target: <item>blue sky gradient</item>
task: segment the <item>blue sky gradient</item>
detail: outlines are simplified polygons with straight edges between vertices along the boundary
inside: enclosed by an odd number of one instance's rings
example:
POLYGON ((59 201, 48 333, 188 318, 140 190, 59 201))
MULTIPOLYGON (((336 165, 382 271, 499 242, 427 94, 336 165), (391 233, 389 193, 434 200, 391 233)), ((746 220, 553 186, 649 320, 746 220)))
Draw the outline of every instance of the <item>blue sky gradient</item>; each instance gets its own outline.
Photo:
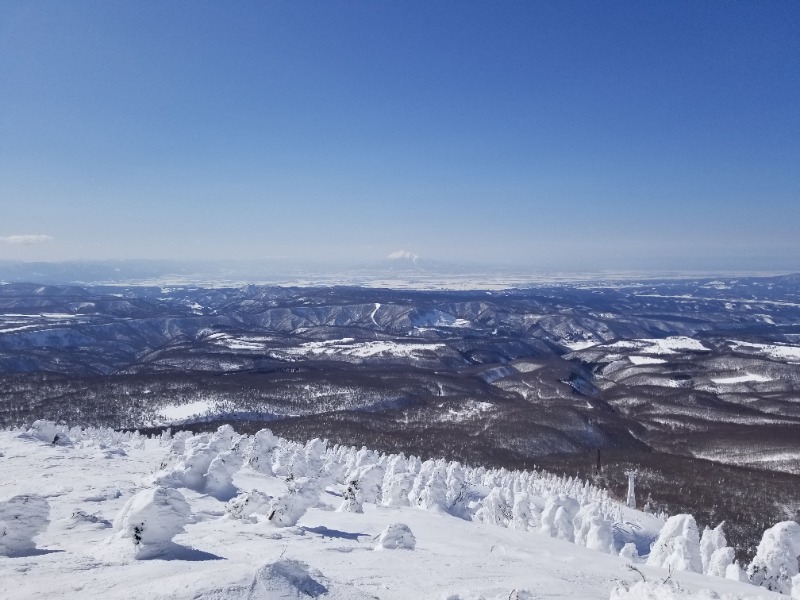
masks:
POLYGON ((518 264, 537 269, 800 269, 800 2, 178 2, 6 1, 0 4, 0 259, 47 260, 129 258, 375 260, 403 247, 426 258, 518 264))

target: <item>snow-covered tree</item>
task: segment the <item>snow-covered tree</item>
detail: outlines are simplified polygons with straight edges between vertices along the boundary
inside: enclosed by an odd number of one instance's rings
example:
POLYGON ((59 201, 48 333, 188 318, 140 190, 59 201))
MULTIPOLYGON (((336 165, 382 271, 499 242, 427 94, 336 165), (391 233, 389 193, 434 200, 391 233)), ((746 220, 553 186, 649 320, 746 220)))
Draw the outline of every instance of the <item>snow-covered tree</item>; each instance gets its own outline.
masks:
POLYGON ((342 512, 363 513, 363 500, 360 492, 358 479, 353 479, 348 484, 343 496, 343 501, 337 511, 342 512))
POLYGON ((669 518, 663 526, 647 560, 647 565, 699 573, 703 573, 703 566, 700 551, 700 542, 698 529, 694 517, 688 514, 680 514, 669 518))
POLYGON ((244 458, 247 464, 255 470, 268 476, 273 475, 272 465, 273 463, 273 452, 278 445, 279 441, 269 429, 260 429, 253 437, 245 452, 244 458))
POLYGON ((791 596, 792 600, 800 600, 800 574, 792 577, 791 582, 791 596))
POLYGON ((700 548, 703 567, 703 571, 707 573, 711 557, 715 551, 719 550, 727 546, 727 541, 723 529, 724 522, 718 525, 713 530, 708 527, 704 527, 700 542, 700 548))
POLYGON ((35 549, 34 537, 46 529, 49 522, 49 514, 50 510, 48 502, 44 497, 37 495, 18 495, 0 500, 0 555, 6 556, 26 553, 35 549))
POLYGON ((739 564, 739 563, 735 561, 726 566, 724 577, 733 581, 746 582, 750 581, 746 573, 739 564))
POLYGON ((446 473, 446 501, 447 509, 456 514, 461 516, 464 512, 464 504, 468 495, 468 490, 467 477, 464 467, 458 462, 452 462, 447 466, 446 473))
POLYGON ((629 542, 624 545, 619 554, 620 558, 629 563, 636 563, 640 561, 640 559, 635 543, 629 542))
POLYGON ((711 576, 721 577, 726 578, 728 567, 734 563, 735 557, 735 552, 733 548, 725 546, 727 547, 716 549, 709 559, 706 567, 705 574, 711 576))
POLYGON ((130 499, 118 514, 114 522, 116 533, 112 540, 130 546, 136 559, 147 559, 170 555, 171 539, 183 530, 191 516, 190 508, 182 494, 174 489, 163 487, 155 487, 142 490, 130 499))
POLYGON ((542 518, 541 530, 544 534, 571 542, 574 542, 574 529, 573 520, 579 511, 580 507, 579 503, 574 498, 564 495, 551 496, 546 500, 542 518))
POLYGON ((588 548, 606 553, 613 553, 614 547, 612 524, 603 517, 600 507, 593 503, 582 506, 573 520, 575 534, 574 543, 588 548))
POLYGON ((362 502, 367 502, 377 504, 381 501, 382 491, 381 487, 383 483, 385 472, 385 468, 379 464, 373 464, 362 467, 357 476, 358 488, 362 502))
POLYGON ((792 580, 800 571, 798 567, 798 558, 800 554, 800 525, 794 521, 784 521, 765 531, 752 562, 748 567, 747 572, 752 584, 787 595, 791 593, 792 580))
POLYGON ((400 549, 413 550, 416 545, 416 539, 411 530, 406 524, 400 523, 392 523, 385 528, 380 535, 375 550, 393 550, 400 549))
POLYGON ((514 496, 514 500, 512 508, 512 518, 509 526, 515 529, 526 530, 536 526, 536 522, 531 509, 531 501, 529 495, 525 492, 519 492, 514 496))
POLYGON ((417 506, 423 490, 427 484, 436 466, 435 462, 431 460, 427 460, 421 464, 420 468, 416 475, 408 496, 409 502, 411 506, 417 506))
POLYGON ((305 464, 307 471, 306 475, 311 478, 316 478, 320 477, 324 469, 325 456, 327 451, 327 442, 318 438, 316 438, 306 443, 304 448, 305 460, 305 464))
POLYGON ((408 506, 409 502, 408 497, 413 484, 414 474, 408 471, 409 464, 401 453, 400 455, 393 455, 388 458, 384 475, 384 479, 381 486, 382 490, 381 504, 385 506, 408 506))
POLYGON ((242 464, 242 457, 234 452, 224 452, 217 455, 210 463, 205 478, 205 491, 219 500, 227 500, 235 496, 237 492, 236 488, 233 484, 233 475, 238 471, 242 464))
POLYGON ((38 420, 33 423, 31 427, 27 432, 27 436, 41 441, 51 445, 69 445, 71 441, 65 428, 57 425, 54 422, 45 420, 38 420))
POLYGON ((273 526, 280 527, 287 527, 295 525, 308 509, 316 504, 319 500, 320 490, 317 486, 317 482, 304 478, 287 481, 288 488, 286 493, 272 499, 269 506, 268 519, 273 526))
POLYGON ((479 507, 474 516, 473 520, 489 524, 506 527, 512 518, 511 507, 509 507, 506 501, 505 496, 500 488, 495 487, 482 500, 479 507))
POLYGON ((443 461, 437 461, 435 466, 431 472, 428 480, 423 487, 419 495, 417 506, 426 510, 439 511, 444 511, 448 508, 447 497, 446 466, 443 461))
POLYGON ((252 491, 242 492, 228 502, 225 509, 227 515, 231 518, 254 522, 258 520, 256 515, 262 515, 266 517, 269 513, 269 509, 271 497, 257 490, 250 490, 252 491))

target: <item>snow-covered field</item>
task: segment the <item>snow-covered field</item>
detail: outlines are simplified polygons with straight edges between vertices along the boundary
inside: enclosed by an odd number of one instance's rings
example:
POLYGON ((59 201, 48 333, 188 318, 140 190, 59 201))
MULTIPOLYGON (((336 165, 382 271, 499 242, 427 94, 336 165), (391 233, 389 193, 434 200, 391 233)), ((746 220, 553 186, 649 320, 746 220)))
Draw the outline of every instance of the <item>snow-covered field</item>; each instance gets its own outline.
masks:
POLYGON ((217 404, 211 400, 198 400, 180 405, 172 405, 166 406, 160 409, 159 414, 165 423, 175 423, 197 417, 201 417, 211 413, 217 404))
POLYGON ((746 374, 728 377, 711 378, 711 381, 717 384, 731 384, 749 382, 767 382, 773 380, 769 377, 757 374, 744 373, 746 374))
MULTIPOLYGON (((39 421, 31 430, 0 431, 0 598, 111 598, 274 599, 280 598, 397 599, 559 598, 632 600, 786 598, 738 580, 747 576, 734 563, 720 528, 699 533, 690 515, 677 515, 667 521, 624 507, 596 487, 540 472, 507 472, 340 447, 329 448, 318 439, 303 445, 280 440, 264 429, 253 437, 239 436, 225 426, 214 434, 145 437, 106 430, 64 430, 39 421)), ((778 566, 792 575, 791 561, 778 562, 782 540, 800 545, 800 525, 780 524, 760 547, 751 576, 761 584, 778 566)))
POLYGON ((666 363, 666 360, 660 358, 645 356, 632 355, 627 358, 635 365, 645 365, 662 364, 666 363))
POLYGON ((730 340, 733 350, 743 351, 768 357, 768 358, 793 362, 800 362, 800 346, 795 346, 780 344, 767 344, 753 343, 741 341, 730 340))
POLYGON ((344 338, 337 340, 306 342, 295 348, 283 349, 283 353, 306 356, 314 355, 331 356, 347 356, 361 358, 366 358, 381 355, 388 355, 400 357, 414 357, 425 352, 433 352, 446 348, 444 344, 432 343, 428 344, 420 343, 400 343, 392 341, 373 341, 357 342, 352 338, 344 338))
POLYGON ((668 355, 686 351, 697 352, 710 352, 709 348, 705 347, 701 342, 692 338, 684 336, 672 336, 661 339, 647 339, 625 340, 618 341, 604 346, 610 348, 629 349, 633 349, 637 350, 643 354, 668 355))

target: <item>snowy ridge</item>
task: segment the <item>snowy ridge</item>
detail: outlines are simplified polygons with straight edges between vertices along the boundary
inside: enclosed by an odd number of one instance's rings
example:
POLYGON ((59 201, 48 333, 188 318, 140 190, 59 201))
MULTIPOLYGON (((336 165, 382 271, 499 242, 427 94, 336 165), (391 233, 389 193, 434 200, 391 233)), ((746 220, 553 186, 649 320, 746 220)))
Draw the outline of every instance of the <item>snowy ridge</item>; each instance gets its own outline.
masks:
POLYGON ((623 599, 772 597, 767 588, 791 594, 798 581, 796 555, 800 553, 800 525, 781 523, 767 532, 746 574, 735 562, 720 527, 700 533, 691 515, 675 515, 664 524, 653 516, 627 508, 590 483, 541 472, 483 468, 335 445, 316 439, 303 445, 274 436, 268 429, 246 437, 223 425, 214 434, 166 433, 153 438, 106 429, 65 428, 39 420, 31 427, 0 432, 0 457, 9 474, 0 483, 0 511, 2 539, 17 540, 16 547, 0 547, 1 598, 48 597, 85 597, 128 598, 134 589, 140 597, 179 598, 452 598, 616 598, 623 599), (393 552, 391 561, 379 558, 384 552, 393 552), (667 585, 664 568, 673 572, 667 585))

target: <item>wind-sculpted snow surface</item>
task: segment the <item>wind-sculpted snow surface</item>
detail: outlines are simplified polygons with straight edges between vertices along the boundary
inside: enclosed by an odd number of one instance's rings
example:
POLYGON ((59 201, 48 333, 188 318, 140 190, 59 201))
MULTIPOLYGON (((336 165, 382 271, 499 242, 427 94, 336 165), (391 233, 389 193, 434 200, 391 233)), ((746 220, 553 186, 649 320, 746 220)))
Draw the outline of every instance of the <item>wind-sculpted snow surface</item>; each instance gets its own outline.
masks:
POLYGON ((620 586, 612 591, 610 600, 743 600, 749 597, 737 594, 718 594, 711 590, 688 591, 674 584, 655 582, 639 582, 632 586, 620 586))
MULTIPOLYGON (((132 596, 206 600, 322 597, 331 599, 484 598, 541 598, 553 596, 605 600, 712 598, 698 590, 712 588, 719 598, 771 597, 767 589, 745 585, 726 574, 734 565, 720 528, 709 533, 701 545, 693 519, 685 514, 668 521, 651 556, 654 566, 641 563, 635 548, 614 536, 625 528, 653 537, 663 525, 656 517, 625 507, 591 484, 538 471, 509 471, 374 452, 370 449, 328 444, 318 438, 302 445, 264 432, 245 437, 224 426, 210 434, 166 433, 153 439, 132 433, 38 425, 33 431, 48 431, 42 439, 27 429, 0 432, 0 451, 12 477, 0 479, 2 496, 33 498, 23 539, 27 551, 0 558, 1 598, 101 597, 119 599, 132 596), (46 560, 39 559, 31 538, 38 533, 37 544, 51 553, 46 560), (69 446, 52 445, 49 433, 71 439, 69 446), (667 578, 681 587, 650 585, 667 578), (361 509, 336 511, 343 503, 361 509), (391 560, 375 550, 393 550, 391 560), (725 577, 703 577, 703 565, 709 573, 725 577), (212 570, 204 562, 217 559, 212 570), (114 517, 114 531, 106 527, 114 517), (641 577, 649 583, 633 585, 641 577)), ((760 548, 758 571, 785 573, 786 551, 778 557, 760 548)), ((785 525, 771 539, 796 539, 785 525)))

